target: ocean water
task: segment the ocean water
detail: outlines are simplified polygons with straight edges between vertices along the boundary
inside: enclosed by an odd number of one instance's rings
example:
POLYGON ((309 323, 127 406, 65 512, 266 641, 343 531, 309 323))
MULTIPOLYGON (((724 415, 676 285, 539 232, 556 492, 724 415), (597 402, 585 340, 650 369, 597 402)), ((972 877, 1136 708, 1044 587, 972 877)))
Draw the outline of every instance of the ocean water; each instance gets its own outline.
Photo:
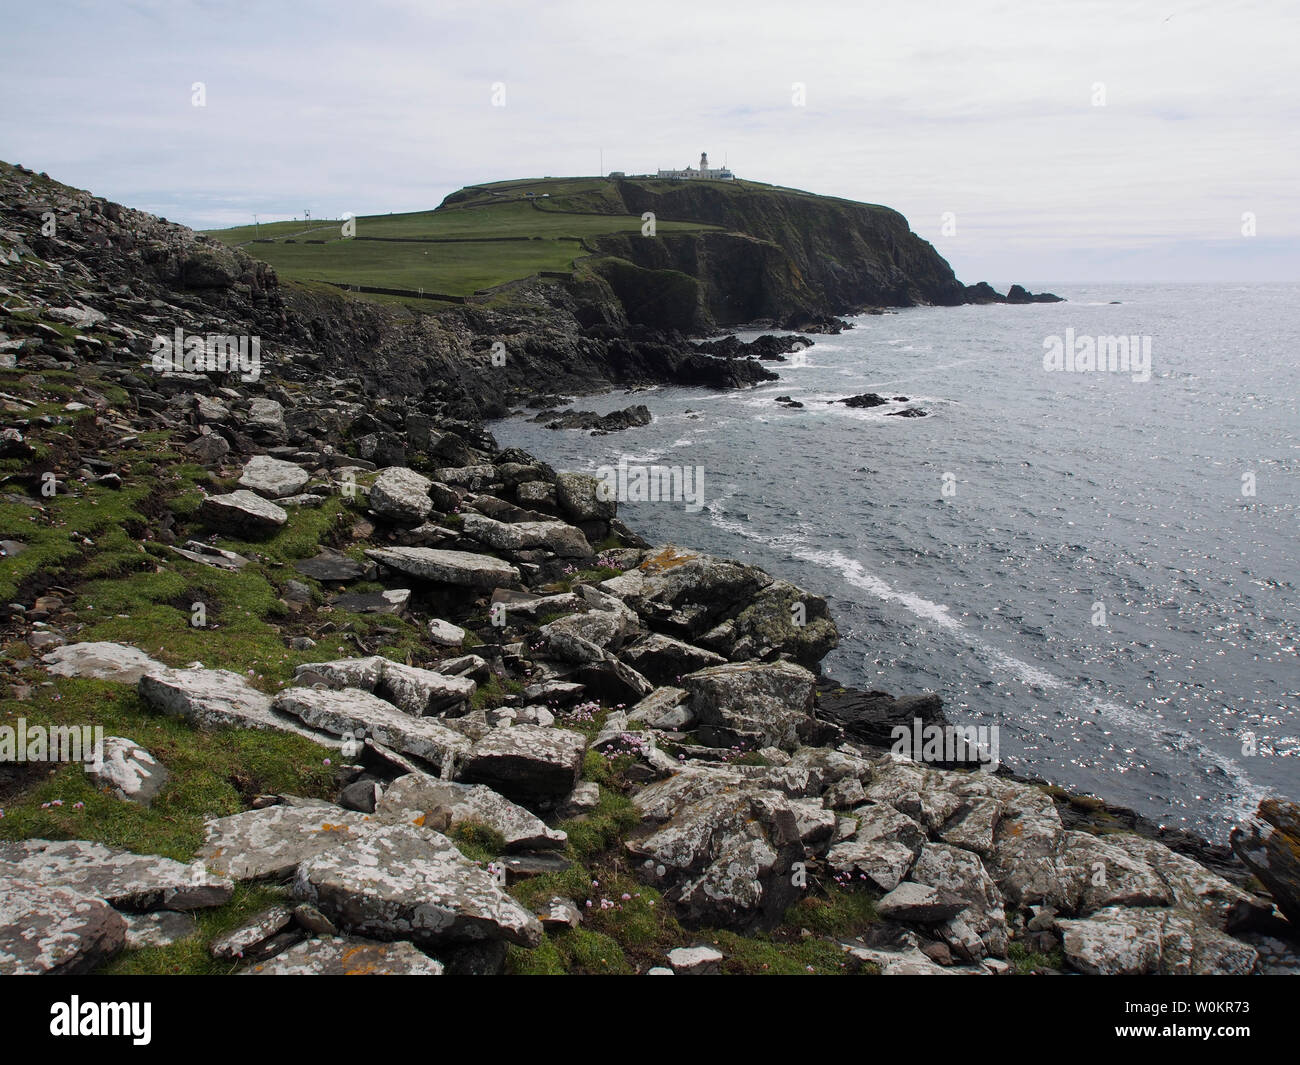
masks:
POLYGON ((1123 803, 1156 820, 1220 839, 1267 794, 1300 800, 1300 680, 1297 542, 1300 526, 1300 285, 1134 285, 1052 287, 1069 302, 1046 305, 911 309, 854 319, 854 330, 824 338, 777 370, 782 379, 740 393, 670 388, 578 398, 577 407, 604 411, 644 401, 655 415, 652 425, 605 436, 553 431, 518 417, 491 426, 502 444, 524 447, 558 468, 586 470, 624 462, 704 468, 703 509, 678 501, 624 503, 620 515, 651 542, 671 541, 751 562, 827 598, 843 638, 823 667, 843 683, 897 692, 936 690, 956 723, 999 726, 1001 760, 1013 769, 1123 803), (1150 338, 1150 374, 1044 370, 1045 340, 1120 335, 1150 338), (827 401, 869 391, 908 400, 855 411, 827 401), (924 419, 888 416, 906 406, 924 409, 924 419), (788 411, 773 401, 781 394, 806 404, 788 411))

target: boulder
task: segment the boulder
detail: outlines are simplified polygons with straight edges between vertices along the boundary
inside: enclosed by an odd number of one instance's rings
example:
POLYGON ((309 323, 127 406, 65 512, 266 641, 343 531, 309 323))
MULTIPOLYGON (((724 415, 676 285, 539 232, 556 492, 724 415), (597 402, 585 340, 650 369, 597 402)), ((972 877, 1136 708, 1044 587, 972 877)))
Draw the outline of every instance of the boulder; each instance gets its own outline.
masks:
POLYGON ((620 598, 651 626, 689 640, 698 637, 751 602, 758 592, 772 583, 772 578, 759 568, 734 561, 682 550, 674 545, 667 545, 647 555, 639 567, 600 583, 601 590, 620 598))
POLYGON ((945 921, 955 916, 967 907, 967 903, 938 888, 911 882, 904 882, 881 898, 875 907, 882 917, 907 923, 921 923, 926 924, 945 921))
POLYGON ((395 466, 381 470, 371 486, 369 501, 371 509, 377 514, 395 522, 414 525, 423 521, 433 509, 433 502, 429 494, 432 483, 430 479, 408 468, 395 466))
POLYGON ((342 553, 326 547, 315 557, 294 562, 294 568, 301 574, 323 582, 349 582, 366 578, 368 566, 342 553))
POLYGON ((731 747, 740 744, 749 744, 756 748, 770 745, 788 749, 798 746, 805 731, 811 725, 815 676, 802 667, 785 662, 768 664, 750 663, 729 664, 707 668, 683 677, 680 684, 691 694, 691 708, 698 720, 700 740, 713 746, 731 747))
POLYGON ((760 591, 739 613, 700 636, 699 643, 734 661, 763 658, 775 653, 788 654, 804 666, 813 666, 838 644, 838 631, 824 598, 804 591, 787 581, 776 580, 760 591))
POLYGON ((148 806, 169 778, 167 771, 149 752, 131 740, 122 737, 110 736, 104 738, 102 756, 87 765, 86 771, 97 783, 108 786, 121 798, 148 806))
POLYGON ((505 893, 490 874, 462 855, 452 843, 440 834, 405 824, 367 825, 346 847, 333 849, 304 860, 296 871, 293 888, 295 896, 312 904, 339 926, 379 940, 409 940, 426 948, 495 938, 526 947, 537 947, 544 933, 536 917, 505 893))
POLYGON ((832 846, 826 857, 827 865, 837 872, 858 879, 865 879, 883 891, 891 892, 903 881, 928 839, 924 827, 886 803, 862 806, 853 812, 857 827, 852 837, 832 846))
POLYGON ((654 633, 645 636, 621 652, 620 658, 656 684, 671 684, 679 682, 684 675, 713 666, 726 664, 726 660, 723 656, 665 635, 654 633))
POLYGON ((1064 955, 1070 967, 1091 975, 1246 975, 1254 969, 1258 956, 1256 949, 1229 936, 1186 911, 1158 908, 1134 908, 1117 906, 1103 909, 1086 918, 1059 920, 1064 955))
POLYGON ((660 890, 685 922, 738 928, 773 927, 799 895, 792 867, 805 857, 795 812, 787 796, 762 788, 734 787, 721 790, 714 788, 647 835, 632 838, 625 845, 640 877, 660 890))
POLYGON ((512 727, 495 729, 473 745, 462 766, 459 779, 467 783, 481 783, 524 805, 536 805, 560 800, 571 792, 578 779, 586 746, 586 737, 575 731, 529 725, 517 725, 512 727))
POLYGON ((248 490, 242 489, 228 494, 205 497, 200 508, 200 518, 215 527, 239 535, 254 535, 275 532, 287 522, 288 514, 284 509, 248 490))
POLYGON ((716 975, 720 973, 721 964, 725 958, 721 951, 709 946, 695 946, 697 947, 676 948, 668 952, 667 956, 673 973, 677 975, 716 975))
POLYGON ((271 698, 249 685, 244 676, 228 671, 194 667, 185 669, 162 669, 143 673, 136 688, 143 701, 152 709, 170 716, 183 718, 199 729, 234 727, 257 729, 286 728, 286 723, 276 717, 271 708, 271 698))
POLYGON ((1293 927, 1300 928, 1300 804, 1269 798, 1259 804, 1255 818, 1233 829, 1230 835, 1230 843, 1235 853, 1268 890, 1293 927))
POLYGON ((292 921, 292 910, 287 906, 277 905, 250 917, 231 930, 215 938, 209 945, 209 953, 218 960, 252 960, 266 957, 288 946, 289 942, 273 943, 292 921))
POLYGON ((268 499, 275 499, 300 493, 310 479, 310 475, 296 464, 264 455, 254 455, 246 464, 239 479, 239 486, 268 499))
POLYGON ((602 483, 598 478, 585 474, 565 472, 557 475, 555 485, 557 501, 561 510, 570 520, 580 522, 595 522, 608 520, 616 515, 617 505, 616 500, 603 498, 602 483))

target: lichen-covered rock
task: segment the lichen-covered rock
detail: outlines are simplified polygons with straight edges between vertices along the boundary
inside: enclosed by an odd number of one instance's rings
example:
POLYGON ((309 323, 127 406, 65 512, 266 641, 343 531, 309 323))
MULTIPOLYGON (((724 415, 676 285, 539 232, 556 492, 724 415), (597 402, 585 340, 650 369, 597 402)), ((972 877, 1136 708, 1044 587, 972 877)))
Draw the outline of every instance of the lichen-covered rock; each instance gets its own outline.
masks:
POLYGON ((385 746, 439 768, 449 761, 458 761, 470 751, 470 742, 461 734, 430 718, 416 717, 367 692, 357 689, 290 688, 279 693, 273 702, 276 712, 297 717, 309 726, 341 736, 366 736, 385 746))
POLYGON ((241 975, 388 975, 403 976, 443 974, 443 965, 408 942, 383 943, 348 937, 326 937, 306 940, 269 960, 256 963, 243 970, 241 975))
POLYGON ((198 850, 197 858, 216 873, 238 880, 285 879, 305 859, 334 848, 347 846, 371 818, 324 802, 307 802, 299 804, 285 804, 250 810, 205 822, 205 844, 198 850))
POLYGON ((1134 908, 1117 906, 1103 909, 1085 918, 1059 921, 1063 951, 1070 967, 1092 975, 1243 975, 1252 972, 1258 956, 1254 948, 1225 934, 1187 911, 1156 908, 1134 908))
POLYGON ((536 548, 543 548, 560 558, 577 559, 590 559, 596 554, 581 530, 562 522, 529 521, 506 523, 475 513, 467 513, 463 516, 462 529, 464 535, 494 550, 508 552, 521 551, 536 548))
POLYGON ((829 868, 856 879, 864 877, 883 891, 892 891, 903 881, 927 840, 925 829, 917 822, 885 803, 877 803, 858 808, 852 812, 857 821, 857 828, 852 838, 833 845, 825 857, 829 868))
POLYGON ((212 526, 239 534, 250 535, 267 534, 281 528, 288 521, 288 514, 283 508, 246 489, 241 489, 232 493, 206 497, 200 507, 200 518, 212 526))
POLYGON ((35 839, 0 843, 0 877, 35 881, 48 886, 61 885, 101 898, 120 910, 138 912, 157 909, 190 910, 222 905, 230 899, 234 885, 226 878, 209 872, 199 865, 186 865, 163 856, 138 854, 89 841, 55 841, 35 839))
POLYGON ((581 522, 604 521, 614 517, 617 510, 617 502, 612 498, 605 498, 606 494, 601 491, 602 482, 591 475, 567 472, 557 474, 555 485, 556 496, 561 510, 570 520, 581 522))
POLYGON ((229 671, 197 667, 185 669, 162 669, 143 673, 136 688, 144 702, 152 709, 170 716, 183 718, 199 729, 234 727, 254 729, 290 729, 293 723, 277 717, 273 711, 271 698, 251 686, 243 676, 229 671))
POLYGON ((467 858, 444 836, 409 825, 367 825, 347 847, 333 849, 304 860, 295 873, 294 894, 315 906, 339 926, 363 936, 386 940, 406 939, 425 947, 498 938, 521 946, 535 947, 543 937, 539 920, 503 891, 491 875, 467 858))
POLYGON ((1270 798, 1260 803, 1256 817, 1232 830, 1230 837, 1232 848, 1272 895, 1278 906, 1295 928, 1300 928, 1300 804, 1270 798))
POLYGON ((143 674, 167 668, 137 648, 112 642, 84 642, 64 645, 46 654, 42 659, 49 673, 56 676, 83 677, 135 685, 143 674))
POLYGON ((121 798, 148 806, 169 778, 166 769, 146 750, 130 739, 114 736, 104 737, 102 756, 86 765, 87 774, 98 783, 108 786, 121 798))
POLYGON ((709 745, 727 747, 746 743, 756 748, 771 745, 791 750, 799 745, 802 731, 811 724, 815 676, 802 667, 784 662, 769 663, 739 663, 711 667, 682 677, 681 686, 691 693, 691 707, 698 721, 700 738, 709 745))
POLYGON ((495 729, 473 745, 463 763, 459 778, 464 783, 481 783, 518 802, 528 805, 558 801, 570 793, 577 781, 586 747, 586 737, 575 731, 522 724, 511 727, 495 729))
POLYGON ((47 883, 37 879, 0 874, 0 975, 81 974, 91 972, 110 959, 126 945, 127 921, 102 899, 68 885, 47 883))
POLYGON ((727 660, 723 656, 674 638, 657 633, 647 635, 622 651, 619 657, 656 684, 671 684, 677 682, 679 678, 702 669, 725 664, 727 660))
POLYGON ((428 478, 406 467, 389 467, 379 472, 371 486, 369 498, 370 507, 377 514, 394 521, 413 525, 422 522, 433 509, 433 501, 429 494, 432 483, 428 478))
POLYGON ((310 475, 296 464, 264 455, 255 455, 246 463, 238 482, 241 488, 247 489, 267 499, 278 499, 300 493, 310 480, 310 475))
POLYGON ((517 568, 490 555, 459 551, 419 547, 392 547, 366 550, 367 556, 399 572, 427 581, 490 591, 499 585, 513 585, 519 583, 520 575, 517 568))
POLYGON ((986 954, 998 957, 1006 957, 1008 941, 1005 910, 1001 893, 976 854, 946 844, 925 843, 908 876, 912 881, 939 889, 964 902, 966 908, 938 928, 938 933, 951 947, 968 960, 977 961, 986 954))
POLYGON ((287 906, 277 905, 254 915, 241 923, 233 929, 219 936, 208 945, 211 956, 220 960, 253 959, 266 956, 267 943, 289 926, 292 919, 292 910, 287 906))
POLYGON ((686 551, 673 545, 666 545, 646 557, 639 567, 601 583, 601 589, 622 599, 649 624, 687 639, 698 637, 750 602, 758 592, 772 583, 772 578, 759 568, 734 561, 686 551))
POLYGON ((786 908, 800 896, 794 864, 805 858, 796 815, 788 798, 777 791, 736 786, 723 791, 715 791, 688 806, 646 836, 632 838, 625 844, 640 877, 660 890, 685 921, 733 927, 769 927, 779 922, 786 908))
POLYGON ((838 631, 824 598, 805 591, 786 581, 776 580, 756 594, 751 602, 737 614, 700 636, 699 644, 716 651, 733 661, 761 658, 773 652, 790 654, 795 660, 807 666, 813 666, 838 644, 838 631))
POLYGON ((443 781, 425 774, 406 774, 393 781, 384 791, 376 807, 376 817, 383 820, 401 820, 428 827, 430 814, 444 814, 445 831, 458 825, 479 823, 502 835, 507 850, 560 848, 568 839, 564 832, 550 828, 536 816, 486 786, 461 784, 443 781))

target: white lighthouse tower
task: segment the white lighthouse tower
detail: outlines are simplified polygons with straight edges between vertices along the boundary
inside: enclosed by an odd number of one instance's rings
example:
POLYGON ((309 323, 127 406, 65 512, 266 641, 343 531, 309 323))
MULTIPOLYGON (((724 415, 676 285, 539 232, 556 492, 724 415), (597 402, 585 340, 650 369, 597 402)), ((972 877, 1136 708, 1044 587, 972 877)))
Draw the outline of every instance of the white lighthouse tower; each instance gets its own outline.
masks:
POLYGON ((707 152, 702 152, 700 157, 699 170, 702 177, 707 175, 709 168, 707 156, 707 152))

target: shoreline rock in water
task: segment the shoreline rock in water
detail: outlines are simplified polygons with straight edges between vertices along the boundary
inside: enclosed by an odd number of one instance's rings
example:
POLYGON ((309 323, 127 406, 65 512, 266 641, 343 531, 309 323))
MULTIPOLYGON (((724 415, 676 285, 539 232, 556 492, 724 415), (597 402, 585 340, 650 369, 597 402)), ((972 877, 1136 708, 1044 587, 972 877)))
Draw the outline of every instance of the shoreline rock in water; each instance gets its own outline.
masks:
MULTIPOLYGON (((918 726, 948 727, 939 697, 844 690, 818 671, 839 635, 825 599, 748 563, 638 538, 589 475, 558 472, 519 448, 502 448, 450 393, 469 376, 416 388, 384 346, 342 366, 311 340, 325 319, 285 305, 271 276, 244 258, 144 217, 133 231, 119 209, 68 190, 58 208, 77 219, 41 244, 38 222, 6 206, 5 241, 42 254, 7 275, 0 341, 16 361, 5 388, 11 427, 30 454, 8 484, 7 607, 8 685, 32 720, 56 720, 48 703, 115 707, 113 774, 88 787, 149 844, 180 851, 147 820, 162 804, 198 845, 180 856, 132 855, 99 839, 0 841, 0 972, 77 972, 103 968, 135 942, 181 942, 197 926, 162 915, 229 905, 238 883, 259 883, 278 899, 206 945, 215 960, 249 973, 341 971, 352 956, 367 973, 580 971, 587 934, 626 971, 732 971, 733 958, 690 951, 709 928, 736 934, 734 951, 771 949, 757 929, 794 944, 824 907, 849 916, 813 942, 824 971, 1203 973, 1295 968, 1294 950, 1280 944, 1293 912, 1292 875, 1264 830, 1240 845, 1262 885, 1229 855, 1205 852, 1111 808, 943 755, 942 765, 910 760, 918 726), (252 380, 228 373, 154 371, 148 353, 159 319, 195 335, 235 329, 287 338, 252 380), (223 797, 197 813, 176 785, 231 742, 251 753, 208 785, 223 797), (660 939, 621 938, 623 917, 643 927, 652 914, 660 939), (131 800, 148 772, 150 806, 131 800)), ((99 831, 102 822, 27 799, 49 762, 5 772, 7 820, 48 836, 99 831)), ((1290 840, 1295 807, 1277 803, 1268 823, 1290 840)), ((759 364, 692 353, 718 366, 759 364)), ((344 301, 330 313, 369 315, 344 301)))

